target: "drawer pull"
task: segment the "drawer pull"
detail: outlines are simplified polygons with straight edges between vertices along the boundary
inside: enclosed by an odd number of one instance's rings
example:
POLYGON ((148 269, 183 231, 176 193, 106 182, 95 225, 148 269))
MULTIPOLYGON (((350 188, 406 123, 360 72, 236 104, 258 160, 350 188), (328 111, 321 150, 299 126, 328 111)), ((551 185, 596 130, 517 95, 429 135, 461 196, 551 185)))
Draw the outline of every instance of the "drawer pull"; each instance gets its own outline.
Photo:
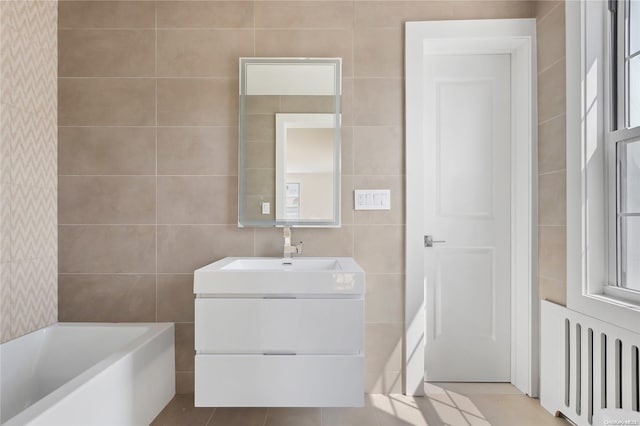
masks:
POLYGON ((264 352, 263 355, 270 355, 268 356, 274 355, 279 356, 277 355, 284 356, 289 356, 296 355, 296 353, 294 352, 264 352))

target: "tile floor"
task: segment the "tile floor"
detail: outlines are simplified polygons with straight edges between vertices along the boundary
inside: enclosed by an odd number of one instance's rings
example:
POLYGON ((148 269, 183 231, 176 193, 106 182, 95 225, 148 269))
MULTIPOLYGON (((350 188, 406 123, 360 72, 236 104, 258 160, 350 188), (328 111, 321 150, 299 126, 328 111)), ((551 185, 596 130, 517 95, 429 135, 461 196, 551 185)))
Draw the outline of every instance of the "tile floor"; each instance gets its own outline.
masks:
POLYGON ((478 383, 440 383, 425 385, 426 398, 414 398, 401 395, 367 395, 364 408, 193 408, 193 395, 177 395, 153 422, 151 426, 398 426, 402 425, 425 426, 568 426, 569 422, 552 416, 539 405, 539 400, 526 397, 510 384, 478 383))

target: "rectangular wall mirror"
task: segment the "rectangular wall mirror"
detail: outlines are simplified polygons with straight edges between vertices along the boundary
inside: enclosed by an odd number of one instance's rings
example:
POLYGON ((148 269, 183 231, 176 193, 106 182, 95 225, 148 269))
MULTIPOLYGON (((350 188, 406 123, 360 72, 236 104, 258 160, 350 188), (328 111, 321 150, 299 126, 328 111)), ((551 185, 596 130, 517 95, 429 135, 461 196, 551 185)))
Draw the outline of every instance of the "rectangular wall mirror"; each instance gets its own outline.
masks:
POLYGON ((240 58, 239 175, 239 226, 253 226, 340 227, 340 124, 341 58, 240 58))

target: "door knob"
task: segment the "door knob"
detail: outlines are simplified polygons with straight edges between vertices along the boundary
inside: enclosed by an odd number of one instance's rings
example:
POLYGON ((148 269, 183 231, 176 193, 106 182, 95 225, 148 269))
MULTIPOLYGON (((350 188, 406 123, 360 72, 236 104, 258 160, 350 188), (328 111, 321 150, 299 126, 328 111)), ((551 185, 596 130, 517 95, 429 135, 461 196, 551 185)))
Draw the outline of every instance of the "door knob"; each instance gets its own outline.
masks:
POLYGON ((424 238, 424 247, 433 247, 433 244, 436 243, 444 243, 447 241, 441 240, 433 240, 433 236, 431 235, 425 235, 424 238))

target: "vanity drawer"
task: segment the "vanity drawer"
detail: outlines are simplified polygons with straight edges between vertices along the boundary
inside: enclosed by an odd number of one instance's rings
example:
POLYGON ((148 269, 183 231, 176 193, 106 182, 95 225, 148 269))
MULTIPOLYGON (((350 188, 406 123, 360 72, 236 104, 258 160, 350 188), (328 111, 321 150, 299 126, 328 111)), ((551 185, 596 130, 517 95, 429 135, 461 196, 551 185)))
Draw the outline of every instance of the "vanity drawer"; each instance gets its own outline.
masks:
POLYGON ((195 302, 195 350, 200 353, 257 353, 357 354, 363 350, 364 299, 320 299, 222 298, 198 298, 195 302))
POLYGON ((363 355, 195 355, 195 406, 316 406, 321 407, 364 406, 364 360, 363 355))

